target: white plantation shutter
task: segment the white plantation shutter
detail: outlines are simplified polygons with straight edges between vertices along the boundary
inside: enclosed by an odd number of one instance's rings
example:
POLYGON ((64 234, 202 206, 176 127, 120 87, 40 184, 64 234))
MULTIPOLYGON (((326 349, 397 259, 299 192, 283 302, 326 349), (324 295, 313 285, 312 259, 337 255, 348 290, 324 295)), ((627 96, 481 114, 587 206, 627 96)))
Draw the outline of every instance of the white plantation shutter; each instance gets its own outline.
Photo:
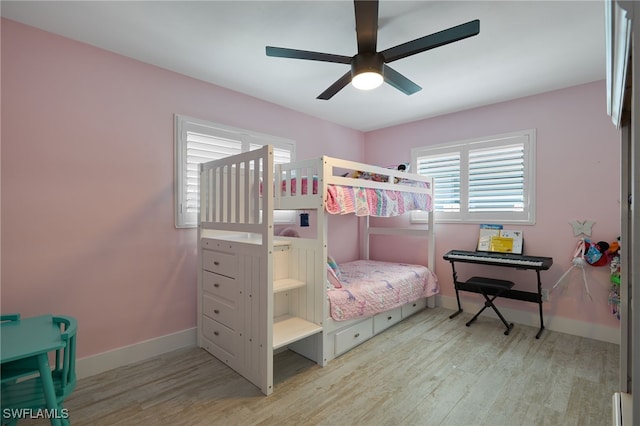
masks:
POLYGON ((418 158, 417 163, 418 174, 432 176, 434 179, 434 207, 435 211, 459 212, 461 199, 460 170, 460 153, 458 152, 444 154, 418 158))
POLYGON ((199 207, 199 163, 215 160, 259 148, 266 144, 274 145, 274 163, 278 164, 292 161, 294 157, 295 143, 291 141, 212 123, 192 118, 176 115, 175 120, 176 133, 175 142, 176 153, 175 178, 175 207, 176 227, 181 228, 197 226, 197 215, 199 207))
POLYGON ((199 188, 199 164, 205 162, 220 159, 231 155, 235 155, 242 152, 242 141, 227 139, 190 131, 186 130, 186 168, 183 174, 185 192, 181 209, 185 218, 189 217, 189 224, 197 219, 200 193, 199 188))
MULTIPOLYGON (((434 176, 434 202, 435 220, 442 222, 471 222, 522 223, 535 224, 535 129, 526 131, 430 147, 423 147, 412 150, 412 158, 419 174, 434 176)), ((420 220, 416 215, 416 221, 420 220)))
POLYGON ((524 144, 518 144, 503 147, 469 150, 469 212, 522 212, 524 208, 525 181, 524 158, 524 144))

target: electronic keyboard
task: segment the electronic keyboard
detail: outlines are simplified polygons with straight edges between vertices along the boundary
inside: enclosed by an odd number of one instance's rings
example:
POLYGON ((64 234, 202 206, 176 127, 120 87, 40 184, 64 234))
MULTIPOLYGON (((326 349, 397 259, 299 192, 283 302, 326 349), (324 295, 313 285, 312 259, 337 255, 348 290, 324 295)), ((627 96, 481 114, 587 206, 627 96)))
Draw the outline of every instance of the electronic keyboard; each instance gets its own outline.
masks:
POLYGON ((521 255, 509 253, 486 252, 451 250, 442 257, 451 262, 455 261, 500 266, 511 266, 517 268, 525 269, 548 270, 553 263, 553 259, 548 257, 542 257, 521 255))

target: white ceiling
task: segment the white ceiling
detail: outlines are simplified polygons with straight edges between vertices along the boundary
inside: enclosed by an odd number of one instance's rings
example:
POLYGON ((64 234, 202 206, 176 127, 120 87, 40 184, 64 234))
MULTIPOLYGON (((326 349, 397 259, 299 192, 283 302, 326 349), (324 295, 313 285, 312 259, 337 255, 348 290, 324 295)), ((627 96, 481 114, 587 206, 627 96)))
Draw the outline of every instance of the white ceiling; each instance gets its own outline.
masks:
POLYGON ((353 4, 350 0, 302 1, 42 1, 1 1, 1 16, 139 60, 352 128, 367 131, 598 80, 605 79, 604 4, 600 1, 409 1, 380 0, 378 51, 475 19, 480 19, 480 35, 393 62, 392 67, 422 87, 421 92, 408 96, 386 84, 373 91, 363 93, 349 85, 328 101, 316 100, 317 96, 349 69, 349 65, 269 57, 264 54, 267 45, 353 56, 357 52, 353 4))

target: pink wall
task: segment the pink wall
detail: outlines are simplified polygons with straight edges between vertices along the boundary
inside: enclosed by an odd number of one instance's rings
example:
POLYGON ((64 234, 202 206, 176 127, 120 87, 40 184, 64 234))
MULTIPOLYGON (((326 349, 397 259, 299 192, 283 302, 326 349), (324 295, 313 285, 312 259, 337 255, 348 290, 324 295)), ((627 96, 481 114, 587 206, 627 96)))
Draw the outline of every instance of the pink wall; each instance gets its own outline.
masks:
MULTIPOLYGON (((366 162, 376 164, 392 164, 410 160, 410 149, 415 147, 469 139, 533 128, 537 129, 537 220, 534 226, 508 225, 507 229, 523 229, 525 238, 525 250, 528 254, 554 257, 554 266, 548 271, 542 273, 543 287, 551 288, 569 267, 577 240, 568 222, 572 220, 594 220, 592 240, 613 242, 620 234, 620 151, 619 134, 606 113, 606 84, 602 81, 403 125, 366 133, 366 162)), ((558 287, 544 307, 547 314, 603 325, 618 326, 618 321, 608 312, 608 269, 588 266, 586 270, 593 302, 586 297, 582 277, 577 270, 564 282, 568 291, 563 295, 558 287)), ((478 224, 439 224, 437 228, 436 271, 440 281, 443 295, 454 296, 450 265, 441 256, 451 249, 473 250, 477 242, 478 224)), ((396 241, 377 241, 373 251, 374 255, 391 259, 425 259, 426 243, 418 241, 408 246, 396 241)), ((523 288, 535 289, 535 274, 531 272, 509 272, 495 267, 490 273, 497 276, 515 277, 523 288)), ((537 305, 506 300, 513 308, 534 311, 537 305)), ((487 271, 467 267, 460 270, 462 276, 487 274, 487 271)))
MULTIPOLYGON (((79 352, 80 358, 196 326, 196 231, 173 228, 173 113, 177 113, 296 140, 298 159, 325 154, 384 165, 408 159, 411 147, 532 128, 538 129, 538 223, 524 228, 528 252, 553 256, 557 263, 544 276, 546 286, 552 285, 568 266, 575 241, 567 222, 572 219, 595 219, 594 238, 609 240, 619 235, 618 135, 606 116, 604 82, 588 85, 364 134, 244 95, 2 19, 1 236, 1 312, 20 312, 26 316, 49 312, 75 315, 80 321, 79 352)), ((567 295, 552 294, 552 303, 544 305, 554 314, 600 324, 618 324, 607 311, 605 270, 589 269, 594 303, 585 300, 578 281, 572 281, 567 295)), ((355 218, 331 218, 330 251, 339 261, 357 257, 355 218)), ((437 257, 453 247, 472 248, 477 225, 443 225, 438 228, 437 257)), ((424 260, 422 242, 409 247, 390 241, 378 242, 374 254, 379 257, 424 260)), ((452 295, 449 265, 440 260, 436 268, 445 295, 452 295)))
MULTIPOLYGON (((193 327, 196 323, 196 230, 175 229, 173 213, 173 113, 181 114, 296 140, 298 158, 315 157, 327 152, 352 160, 363 160, 364 134, 247 96, 3 19, 2 24, 2 155, 1 159, 2 231, 1 310, 29 316, 49 312, 73 315, 79 319, 79 357, 90 355, 193 327)), ((334 246, 342 259, 357 255, 356 228, 336 218, 336 225, 355 236, 334 246)))

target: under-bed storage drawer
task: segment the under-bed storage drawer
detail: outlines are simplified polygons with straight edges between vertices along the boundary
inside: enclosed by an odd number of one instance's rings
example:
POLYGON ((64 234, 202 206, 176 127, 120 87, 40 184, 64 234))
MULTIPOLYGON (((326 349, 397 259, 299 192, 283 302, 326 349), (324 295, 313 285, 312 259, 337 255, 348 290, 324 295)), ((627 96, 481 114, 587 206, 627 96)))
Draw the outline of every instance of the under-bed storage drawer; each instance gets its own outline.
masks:
POLYGON ((373 318, 367 318, 367 319, 335 334, 335 354, 338 355, 354 347, 372 337, 373 333, 373 318))
POLYGON ((391 310, 375 315, 373 319, 374 323, 374 334, 377 334, 389 327, 399 322, 402 318, 401 306, 391 310))
POLYGON ((211 250, 202 250, 202 255, 203 269, 209 271, 226 276, 231 278, 235 278, 237 269, 237 260, 235 255, 211 250))
POLYGON ((426 298, 423 298, 406 304, 402 306, 402 318, 405 318, 425 308, 427 304, 426 298))

